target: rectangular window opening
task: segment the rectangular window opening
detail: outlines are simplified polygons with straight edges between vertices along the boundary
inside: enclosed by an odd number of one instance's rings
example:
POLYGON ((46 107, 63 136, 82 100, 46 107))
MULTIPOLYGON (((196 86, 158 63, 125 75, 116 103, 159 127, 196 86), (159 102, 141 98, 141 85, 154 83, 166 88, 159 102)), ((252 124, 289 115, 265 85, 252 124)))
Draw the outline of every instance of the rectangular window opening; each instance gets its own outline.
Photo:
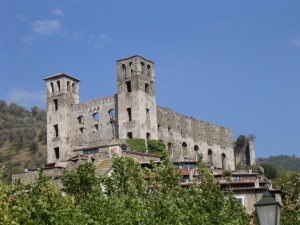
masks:
POLYGON ((59 159, 60 155, 59 151, 59 147, 58 147, 54 148, 54 150, 56 159, 59 159))
POLYGON ((128 132, 127 135, 128 139, 132 139, 133 137, 132 132, 128 132))
POLYGON ((58 100, 56 99, 53 100, 54 104, 54 110, 57 111, 58 109, 58 100))
POLYGON ((131 82, 129 81, 126 82, 127 92, 130 93, 131 91, 131 82))
POLYGON ((58 125, 56 123, 54 126, 55 137, 58 137, 59 133, 58 129, 58 125))
POLYGON ((148 133, 146 135, 147 140, 150 140, 151 139, 151 135, 152 134, 148 133))
POLYGON ((128 121, 132 121, 132 119, 131 108, 127 108, 128 117, 128 121))

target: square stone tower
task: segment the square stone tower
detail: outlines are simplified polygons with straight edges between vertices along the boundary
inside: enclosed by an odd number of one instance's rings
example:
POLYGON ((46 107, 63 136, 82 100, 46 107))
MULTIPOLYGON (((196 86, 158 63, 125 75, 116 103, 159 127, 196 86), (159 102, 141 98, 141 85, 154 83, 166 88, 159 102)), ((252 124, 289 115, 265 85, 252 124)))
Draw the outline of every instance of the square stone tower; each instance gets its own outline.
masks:
POLYGON ((123 59, 117 61, 117 72, 118 94, 118 116, 119 138, 120 139, 140 138, 148 140, 149 139, 157 139, 157 113, 155 91, 155 83, 154 62, 137 55, 123 59))
POLYGON ((44 79, 46 82, 46 90, 47 112, 47 163, 52 163, 67 160, 71 154, 70 143, 70 138, 71 126, 70 116, 71 106, 79 103, 79 80, 63 73, 58 74, 44 79))

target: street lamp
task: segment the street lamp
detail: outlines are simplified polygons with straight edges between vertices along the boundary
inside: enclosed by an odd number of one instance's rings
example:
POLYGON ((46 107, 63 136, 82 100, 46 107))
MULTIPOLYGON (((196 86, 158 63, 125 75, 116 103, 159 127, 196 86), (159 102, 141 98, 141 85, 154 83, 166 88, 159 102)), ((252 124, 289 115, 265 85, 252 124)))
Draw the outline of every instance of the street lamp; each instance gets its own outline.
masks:
POLYGON ((262 198, 256 203, 254 205, 256 209, 257 215, 259 222, 260 225, 279 225, 280 223, 280 204, 276 201, 275 200, 271 194, 268 189, 263 193, 262 198))

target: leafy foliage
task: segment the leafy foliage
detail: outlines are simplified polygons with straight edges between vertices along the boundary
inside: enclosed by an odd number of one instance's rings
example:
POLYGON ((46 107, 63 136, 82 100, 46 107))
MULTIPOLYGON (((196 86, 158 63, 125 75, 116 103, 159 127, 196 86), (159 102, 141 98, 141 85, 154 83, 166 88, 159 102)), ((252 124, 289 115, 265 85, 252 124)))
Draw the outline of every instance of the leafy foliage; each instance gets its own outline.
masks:
POLYGON ((237 145, 241 145, 245 144, 246 140, 247 140, 245 135, 239 135, 239 137, 237 139, 237 145))
POLYGON ((166 152, 166 148, 162 141, 158 140, 149 140, 148 142, 147 140, 149 154, 150 153, 162 154, 165 150, 166 152))
POLYGON ((263 164, 260 166, 262 166, 264 170, 264 174, 267 178, 271 179, 275 179, 277 176, 277 169, 274 167, 268 164, 263 164))
POLYGON ((300 174, 298 173, 299 174, 294 173, 287 177, 284 182, 282 182, 281 188, 285 195, 284 203, 282 208, 281 219, 281 224, 287 224, 285 225, 294 224, 300 224, 300 174))
POLYGON ((225 197, 213 175, 204 162, 200 161, 198 168, 201 178, 201 183, 195 184, 188 189, 180 187, 181 171, 176 170, 166 154, 164 159, 159 166, 153 163, 150 169, 142 169, 139 163, 130 158, 115 158, 111 176, 96 178, 92 164, 81 164, 76 171, 68 172, 63 179, 66 195, 62 196, 56 185, 51 180, 47 180, 42 171, 37 182, 31 185, 19 183, 8 185, 0 181, 0 224, 102 224, 142 224, 146 225, 167 224, 233 225, 249 224, 249 218, 243 209, 231 194, 225 197))
POLYGON ((144 139, 140 139, 134 138, 136 139, 127 139, 128 149, 131 150, 143 152, 146 150, 145 140, 144 139))

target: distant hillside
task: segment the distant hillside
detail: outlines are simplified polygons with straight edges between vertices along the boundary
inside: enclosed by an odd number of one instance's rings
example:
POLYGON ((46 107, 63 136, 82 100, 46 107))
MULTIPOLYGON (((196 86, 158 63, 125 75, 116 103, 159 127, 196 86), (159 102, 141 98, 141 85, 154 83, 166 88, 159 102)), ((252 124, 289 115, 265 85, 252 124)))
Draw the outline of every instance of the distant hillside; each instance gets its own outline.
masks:
POLYGON ((295 157, 295 156, 280 155, 278 156, 271 156, 268 158, 258 158, 256 161, 258 165, 267 164, 272 166, 276 168, 282 168, 286 170, 297 172, 300 172, 300 158, 295 157))
POLYGON ((12 172, 19 172, 24 171, 25 168, 36 168, 46 163, 46 112, 38 107, 32 107, 31 111, 29 111, 25 108, 15 103, 8 104, 4 101, 0 99, 0 164, 4 164, 5 168, 4 175, 5 180, 10 181, 12 172))

